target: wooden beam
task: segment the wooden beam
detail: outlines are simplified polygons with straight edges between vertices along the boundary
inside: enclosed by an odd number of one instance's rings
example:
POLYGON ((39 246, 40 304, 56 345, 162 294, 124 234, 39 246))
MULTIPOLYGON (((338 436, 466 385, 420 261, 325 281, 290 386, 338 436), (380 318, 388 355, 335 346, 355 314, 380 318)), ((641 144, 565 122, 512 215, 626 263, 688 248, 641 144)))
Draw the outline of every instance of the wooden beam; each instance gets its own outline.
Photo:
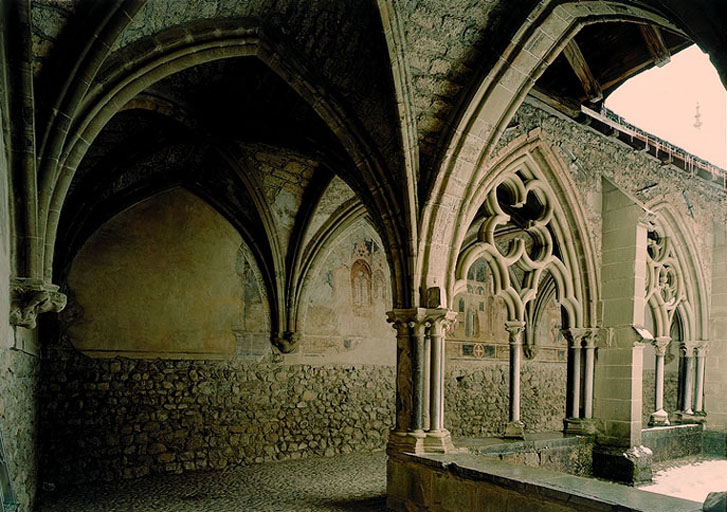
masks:
POLYGON ((660 29, 654 25, 640 24, 639 27, 644 40, 656 66, 661 67, 670 62, 670 53, 664 42, 660 29))
POLYGON ((571 67, 580 81, 587 96, 591 102, 596 102, 603 99, 603 95, 602 88, 593 74, 580 49, 575 39, 571 39, 565 47, 563 53, 571 67))

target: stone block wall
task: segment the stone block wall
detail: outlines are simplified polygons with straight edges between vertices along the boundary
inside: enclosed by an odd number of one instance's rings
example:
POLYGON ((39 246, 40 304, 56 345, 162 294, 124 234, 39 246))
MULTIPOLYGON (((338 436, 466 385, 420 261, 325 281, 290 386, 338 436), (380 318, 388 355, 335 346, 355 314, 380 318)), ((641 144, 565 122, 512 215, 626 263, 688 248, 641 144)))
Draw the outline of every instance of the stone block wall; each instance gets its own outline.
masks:
POLYGON ((385 366, 293 366, 247 363, 235 360, 229 362, 172 360, 92 359, 71 350, 55 354, 47 362, 42 381, 42 480, 59 485, 137 477, 152 473, 178 473, 188 470, 222 469, 229 466, 268 461, 383 449, 394 417, 394 368, 385 366))
MULTIPOLYGON (((470 366, 450 364, 447 370, 445 384, 445 425, 454 437, 480 437, 501 435, 508 419, 509 401, 509 367, 507 362, 496 362, 470 366)), ((563 429, 563 421, 565 417, 566 391, 566 364, 543 363, 527 361, 522 364, 521 383, 521 413, 528 432, 559 431, 563 429)))
POLYGON ((14 491, 22 510, 31 510, 35 496, 37 483, 37 449, 36 444, 37 422, 37 403, 38 361, 35 357, 23 352, 11 349, 0 349, 0 421, 0 425, 5 443, 6 455, 9 461, 14 491))

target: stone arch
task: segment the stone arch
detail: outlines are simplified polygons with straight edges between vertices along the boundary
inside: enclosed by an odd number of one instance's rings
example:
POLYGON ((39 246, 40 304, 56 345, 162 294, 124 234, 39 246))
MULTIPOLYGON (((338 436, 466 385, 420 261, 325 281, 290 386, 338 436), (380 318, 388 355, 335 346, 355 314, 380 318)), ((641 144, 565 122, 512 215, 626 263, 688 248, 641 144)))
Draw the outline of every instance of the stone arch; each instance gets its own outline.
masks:
POLYGON ((533 84, 571 39, 583 26, 594 23, 613 21, 651 23, 681 34, 681 30, 660 14, 643 6, 636 6, 614 1, 559 2, 547 1, 538 4, 517 32, 502 56, 476 89, 469 103, 464 106, 440 149, 435 167, 438 171, 422 212, 422 234, 419 244, 420 261, 417 276, 423 288, 444 287, 449 293, 448 270, 453 268, 458 253, 457 226, 467 225, 467 206, 476 203, 475 198, 491 170, 488 161, 502 133, 533 84))
POLYGON ((456 228, 454 247, 464 247, 459 253, 454 269, 448 276, 446 290, 450 297, 454 297, 461 289, 466 270, 478 257, 485 257, 491 266, 495 294, 503 296, 511 320, 525 320, 525 305, 536 298, 541 277, 547 272, 553 280, 557 300, 564 309, 570 327, 595 327, 597 320, 595 310, 599 295, 594 248, 586 230, 585 214, 577 199, 577 192, 566 166, 549 145, 541 139, 538 129, 511 142, 488 166, 487 178, 481 181, 475 200, 466 206, 465 224, 456 228), (543 210, 535 224, 540 224, 536 236, 541 238, 545 251, 553 255, 553 246, 558 245, 558 256, 535 262, 528 255, 523 263, 520 257, 527 253, 522 242, 505 254, 500 253, 494 245, 495 229, 509 217, 495 204, 497 187, 506 186, 520 205, 524 205, 529 193, 536 194, 544 201, 543 210), (512 285, 508 268, 517 263, 530 273, 520 291, 512 285), (476 235, 471 227, 483 203, 492 215, 481 224, 476 235))
POLYGON ((116 59, 124 62, 124 66, 108 66, 116 72, 101 74, 78 108, 79 115, 71 125, 57 161, 47 162, 40 177, 40 208, 45 244, 43 258, 46 278, 52 278, 53 252, 58 220, 67 191, 76 169, 92 142, 109 119, 130 100, 153 83, 188 67, 220 59, 238 57, 255 57, 262 61, 289 84, 314 110, 338 138, 361 174, 370 205, 376 209, 387 241, 384 245, 392 268, 399 279, 394 280, 394 303, 407 303, 411 293, 408 283, 408 241, 395 221, 400 216, 395 187, 391 187, 383 165, 364 131, 349 113, 305 65, 302 59, 280 39, 263 30, 254 20, 237 20, 211 30, 208 23, 173 28, 175 38, 165 38, 163 33, 155 36, 156 47, 149 53, 143 41, 122 50, 116 59))
POLYGON ((653 224, 655 232, 662 232, 666 242, 665 253, 655 264, 650 254, 648 259, 652 268, 663 269, 658 277, 652 273, 652 277, 665 278, 664 266, 671 266, 673 270, 672 274, 676 280, 676 288, 679 295, 676 299, 676 304, 670 305, 663 295, 663 287, 658 287, 659 283, 649 283, 655 285, 647 289, 647 302, 654 312, 656 320, 656 336, 668 336, 674 317, 678 315, 684 340, 705 340, 709 338, 708 317, 708 295, 704 267, 699 254, 695 249, 698 245, 693 235, 693 231, 688 228, 686 219, 676 212, 666 200, 660 200, 646 206, 656 215, 653 224))
POLYGON ((346 203, 322 225, 302 252, 295 266, 298 270, 290 305, 291 325, 295 332, 299 333, 304 331, 305 314, 304 316, 306 284, 324 260, 336 240, 349 228, 362 219, 366 218, 366 210, 359 201, 352 199, 346 203))

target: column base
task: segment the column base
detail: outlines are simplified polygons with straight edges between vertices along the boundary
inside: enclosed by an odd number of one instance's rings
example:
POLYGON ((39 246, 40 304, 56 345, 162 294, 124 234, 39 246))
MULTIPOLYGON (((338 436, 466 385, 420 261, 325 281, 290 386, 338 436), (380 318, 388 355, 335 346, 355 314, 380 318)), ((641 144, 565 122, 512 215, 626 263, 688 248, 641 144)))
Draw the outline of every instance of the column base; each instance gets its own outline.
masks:
POLYGON ((689 411, 688 412, 680 411, 675 413, 674 417, 675 423, 685 424, 702 423, 706 422, 706 415, 689 411))
POLYGON ((652 481, 651 465, 652 461, 652 452, 648 447, 638 446, 630 448, 601 446, 596 445, 593 450, 593 472, 595 477, 603 478, 631 485, 635 485, 652 481))
POLYGON ((521 421, 518 420, 507 423, 503 438, 519 439, 524 439, 525 429, 525 424, 521 421))
POLYGON ((670 425, 668 413, 662 409, 654 412, 650 415, 649 426, 665 426, 670 425))
POLYGON ((425 452, 424 442, 426 435, 423 431, 409 432, 391 431, 389 437, 386 448, 387 455, 393 455, 401 453, 408 453, 421 454, 425 452))
POLYGON ((444 430, 432 432, 427 432, 423 442, 423 446, 426 453, 450 453, 456 451, 452 441, 450 432, 445 429, 444 430))
POLYGON ((563 420, 564 426, 564 433, 572 435, 594 435, 596 432, 596 423, 594 419, 590 418, 566 418, 563 420))

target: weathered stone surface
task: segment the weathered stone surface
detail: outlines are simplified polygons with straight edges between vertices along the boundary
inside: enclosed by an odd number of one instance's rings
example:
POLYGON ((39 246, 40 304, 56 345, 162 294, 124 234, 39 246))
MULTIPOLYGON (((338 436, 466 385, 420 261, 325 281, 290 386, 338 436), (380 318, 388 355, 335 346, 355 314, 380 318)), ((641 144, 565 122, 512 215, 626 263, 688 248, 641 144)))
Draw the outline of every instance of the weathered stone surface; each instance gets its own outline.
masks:
POLYGON ((727 512, 727 492, 711 492, 704 501, 703 506, 703 512, 727 512))
POLYGON ((30 510, 34 502, 38 480, 37 458, 38 454, 37 438, 38 420, 37 415, 38 359, 20 351, 2 348, 0 352, 0 408, 0 426, 5 444, 6 454, 9 461, 14 492, 23 510, 30 510))
MULTIPOLYGON (((509 391, 508 366, 506 362, 493 363, 488 362, 469 366, 460 365, 448 367, 445 380, 445 424, 454 437, 488 437, 502 434, 508 418, 509 391)), ((521 382, 521 404, 522 418, 528 432, 557 431, 562 430, 565 411, 566 368, 564 364, 525 362, 522 367, 521 382)))
POLYGON ((232 362, 115 359, 111 360, 92 360, 73 352, 57 352, 44 369, 41 395, 43 430, 41 435, 43 480, 60 484, 113 480, 157 473, 177 473, 189 470, 219 469, 242 464, 315 456, 325 456, 384 448, 393 417, 394 383, 393 368, 370 366, 278 366, 232 362), (121 365, 120 371, 112 372, 111 365, 121 365))

